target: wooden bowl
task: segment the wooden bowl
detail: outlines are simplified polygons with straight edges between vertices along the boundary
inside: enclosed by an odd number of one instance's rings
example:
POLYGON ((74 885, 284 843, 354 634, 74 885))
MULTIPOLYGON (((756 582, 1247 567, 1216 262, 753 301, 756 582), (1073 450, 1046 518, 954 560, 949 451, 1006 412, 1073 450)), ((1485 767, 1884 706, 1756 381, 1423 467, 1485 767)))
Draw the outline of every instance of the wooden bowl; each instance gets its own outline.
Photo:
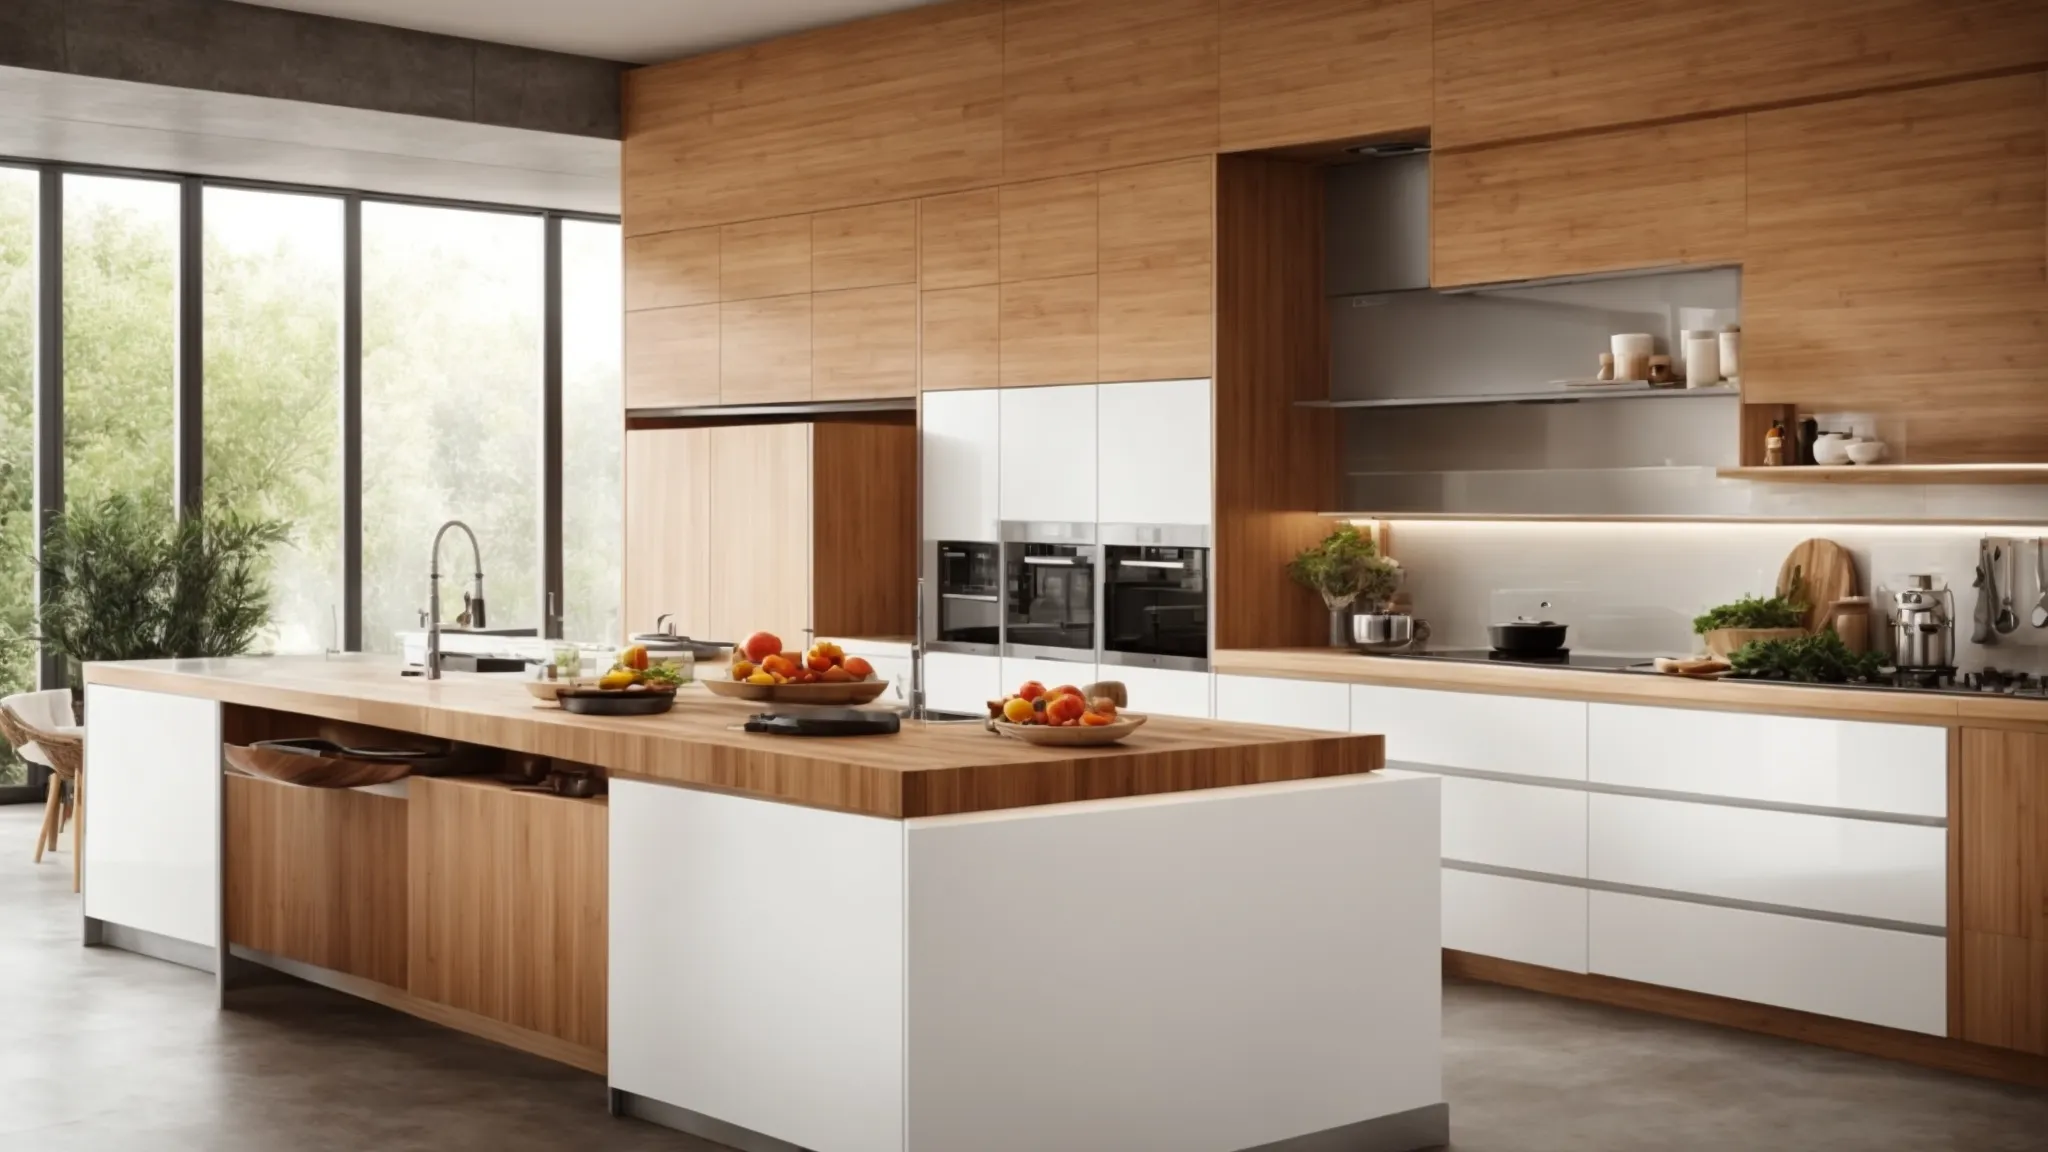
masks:
POLYGON ((388 783, 411 775, 414 764, 406 758, 362 759, 284 751, 274 747, 247 746, 228 744, 222 748, 230 767, 246 774, 298 786, 330 788, 352 788, 388 783))
POLYGON ((890 682, 880 679, 843 683, 757 685, 724 679, 710 678, 701 681, 712 694, 722 697, 757 702, 828 705, 856 705, 870 703, 887 691, 890 682))
POLYGON ((1703 640, 1710 654, 1724 661, 1747 644, 1754 641, 1801 638, 1808 633, 1802 628, 1745 629, 1737 628, 1713 629, 1704 634, 1703 640))
POLYGON ((565 711, 576 714, 626 716, 663 714, 672 708, 676 697, 675 690, 643 689, 639 690, 605 689, 586 686, 565 688, 557 693, 557 701, 565 711))
POLYGON ((1110 745, 1124 739, 1146 722, 1146 715, 1122 713, 1114 724, 1095 726, 1070 726, 1022 725, 999 720, 991 722, 990 727, 998 733, 1036 745, 1077 747, 1110 745))

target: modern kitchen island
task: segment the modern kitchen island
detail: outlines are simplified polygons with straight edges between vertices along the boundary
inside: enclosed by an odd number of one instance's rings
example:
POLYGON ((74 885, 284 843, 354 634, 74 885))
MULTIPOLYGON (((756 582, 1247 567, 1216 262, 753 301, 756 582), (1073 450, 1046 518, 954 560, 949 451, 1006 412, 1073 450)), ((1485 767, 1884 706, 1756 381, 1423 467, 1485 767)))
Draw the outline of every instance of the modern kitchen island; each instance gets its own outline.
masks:
POLYGON ((900 734, 812 741, 742 732, 750 707, 688 688, 668 715, 595 718, 535 706, 514 677, 402 678, 391 658, 349 656, 110 663, 87 667, 86 938, 218 971, 225 1008, 238 984, 270 968, 606 1075, 613 1109, 745 1148, 879 1151, 1405 1149, 1443 1144, 1449 1131, 1440 1073, 1438 780, 1386 770, 1383 738, 1159 717, 1111 749, 1037 748, 966 725, 906 722, 900 734), (487 776, 419 776, 362 790, 305 788, 223 772, 222 745, 316 732, 340 722, 602 768, 610 796, 580 800, 515 790, 487 776))

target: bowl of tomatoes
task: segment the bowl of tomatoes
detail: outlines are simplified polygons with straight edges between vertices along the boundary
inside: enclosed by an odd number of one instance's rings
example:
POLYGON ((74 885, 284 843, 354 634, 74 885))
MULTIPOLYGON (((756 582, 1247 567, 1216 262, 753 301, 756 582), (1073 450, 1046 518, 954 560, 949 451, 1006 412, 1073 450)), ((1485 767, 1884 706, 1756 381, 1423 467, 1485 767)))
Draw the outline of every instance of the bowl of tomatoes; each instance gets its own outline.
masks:
POLYGON ((1053 746, 1101 746, 1119 742, 1145 723, 1147 717, 1124 710, 1118 699, 1123 695, 1104 684, 1090 685, 1088 691, 1068 684, 1049 688, 1037 681, 1027 681, 1016 692, 1000 701, 992 701, 989 727, 997 733, 1033 744, 1053 746))

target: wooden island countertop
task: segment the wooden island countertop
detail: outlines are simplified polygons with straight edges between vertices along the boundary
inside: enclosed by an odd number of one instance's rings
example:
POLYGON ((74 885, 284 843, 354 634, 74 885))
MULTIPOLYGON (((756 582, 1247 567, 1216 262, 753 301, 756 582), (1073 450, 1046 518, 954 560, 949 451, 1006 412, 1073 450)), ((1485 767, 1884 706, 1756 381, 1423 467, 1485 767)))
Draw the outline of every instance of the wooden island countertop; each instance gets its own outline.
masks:
POLYGON ((211 699, 229 704, 369 725, 603 766, 614 776, 705 789, 885 818, 935 816, 1365 773, 1385 765, 1383 736, 1329 733, 1157 716, 1120 744, 1104 748, 1042 748, 990 734, 977 723, 906 722, 898 735, 811 740, 746 732, 738 726, 761 706, 712 697, 700 687, 685 688, 671 712, 653 717, 587 717, 537 705, 516 677, 450 673, 438 682, 400 675, 396 657, 351 654, 93 663, 85 666, 86 683, 211 699))

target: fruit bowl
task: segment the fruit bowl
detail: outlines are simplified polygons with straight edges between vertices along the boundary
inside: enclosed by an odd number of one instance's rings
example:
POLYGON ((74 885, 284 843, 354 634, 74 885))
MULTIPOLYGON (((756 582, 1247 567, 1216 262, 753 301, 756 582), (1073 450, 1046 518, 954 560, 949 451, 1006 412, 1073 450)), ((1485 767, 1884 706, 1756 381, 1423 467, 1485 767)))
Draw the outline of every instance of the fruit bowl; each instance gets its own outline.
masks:
POLYGON ((1120 713, 1114 722, 1104 725, 1082 726, 1054 726, 1038 724, 1018 724, 999 719, 989 721, 989 727, 998 733, 1036 745, 1073 747, 1100 746, 1113 744, 1125 738, 1145 723, 1146 717, 1140 714, 1120 713))
POLYGON ((757 684, 733 681, 728 679, 705 678, 702 683, 713 695, 755 702, 773 702, 793 704, 844 705, 866 704, 881 696, 889 687, 889 681, 877 679, 853 682, 801 684, 757 684))

